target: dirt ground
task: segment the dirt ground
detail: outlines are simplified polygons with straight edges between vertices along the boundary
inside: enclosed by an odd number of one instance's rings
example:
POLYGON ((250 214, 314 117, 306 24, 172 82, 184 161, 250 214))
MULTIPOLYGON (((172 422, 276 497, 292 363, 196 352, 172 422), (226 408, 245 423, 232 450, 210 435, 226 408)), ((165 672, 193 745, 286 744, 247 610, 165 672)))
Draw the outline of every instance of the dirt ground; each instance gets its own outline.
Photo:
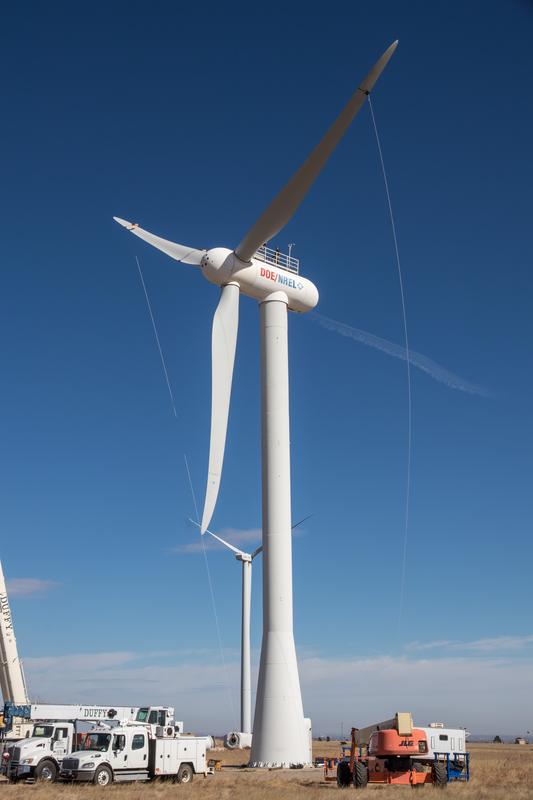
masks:
MULTIPOLYGON (((334 783, 323 782, 323 769, 279 770, 252 770, 239 766, 247 762, 248 752, 217 749, 210 752, 209 757, 223 760, 223 769, 206 778, 197 776, 191 785, 185 786, 160 781, 148 784, 124 784, 101 788, 90 785, 28 785, 3 783, 0 787, 0 799, 13 800, 97 800, 171 800, 180 796, 191 800, 280 800, 326 800, 341 791, 352 796, 353 789, 339 790, 334 783)), ((470 744, 472 777, 469 784, 453 784, 444 788, 450 799, 481 800, 533 800, 533 746, 470 744)), ((371 786, 356 795, 363 800, 376 793, 385 800, 399 795, 400 799, 412 791, 409 787, 371 786)), ((336 756, 339 752, 339 743, 314 742, 314 756, 336 756)), ((418 790, 427 794, 437 790, 428 785, 418 790)))

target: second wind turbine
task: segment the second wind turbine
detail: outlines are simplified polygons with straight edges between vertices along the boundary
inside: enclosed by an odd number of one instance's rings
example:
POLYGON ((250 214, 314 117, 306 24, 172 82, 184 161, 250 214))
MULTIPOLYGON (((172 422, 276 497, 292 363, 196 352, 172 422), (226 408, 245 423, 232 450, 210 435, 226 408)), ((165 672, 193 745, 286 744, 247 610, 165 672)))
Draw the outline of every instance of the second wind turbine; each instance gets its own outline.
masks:
MULTIPOLYGON (((242 597, 241 620, 241 704, 240 731, 230 731, 225 738, 225 745, 230 749, 236 749, 250 747, 252 742, 251 699, 252 695, 251 684, 251 598, 252 564, 255 557, 261 553, 263 549, 262 544, 251 553, 244 552, 207 528, 205 532, 234 553, 237 561, 242 562, 242 597)), ((297 528, 313 516, 309 515, 292 525, 292 530, 297 528)), ((189 518, 191 523, 201 529, 201 525, 189 518)))
MULTIPOLYGON (((241 624, 241 699, 240 722, 241 728, 239 732, 231 731, 226 735, 225 744, 231 749, 250 747, 252 742, 251 679, 251 646, 250 641, 251 619, 251 594, 252 564, 253 560, 263 549, 262 545, 251 553, 247 553, 239 549, 208 529, 205 529, 207 533, 227 548, 235 553, 236 560, 242 562, 242 601, 241 624)), ((192 524, 202 527, 191 519, 192 524)))

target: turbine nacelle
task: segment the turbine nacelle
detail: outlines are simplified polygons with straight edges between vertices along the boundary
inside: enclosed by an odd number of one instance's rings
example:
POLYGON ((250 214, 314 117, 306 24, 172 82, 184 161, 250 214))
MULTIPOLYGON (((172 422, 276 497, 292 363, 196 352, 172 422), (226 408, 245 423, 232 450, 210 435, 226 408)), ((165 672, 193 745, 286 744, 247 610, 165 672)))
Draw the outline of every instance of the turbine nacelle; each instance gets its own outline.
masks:
POLYGON ((317 288, 310 280, 271 264, 252 257, 251 261, 247 263, 243 261, 232 251, 227 248, 217 247, 206 252, 200 263, 203 275, 211 282, 220 286, 231 284, 237 285, 242 293, 261 302, 275 292, 283 292, 287 299, 288 308, 293 311, 302 313, 313 309, 318 304, 319 294, 317 288))

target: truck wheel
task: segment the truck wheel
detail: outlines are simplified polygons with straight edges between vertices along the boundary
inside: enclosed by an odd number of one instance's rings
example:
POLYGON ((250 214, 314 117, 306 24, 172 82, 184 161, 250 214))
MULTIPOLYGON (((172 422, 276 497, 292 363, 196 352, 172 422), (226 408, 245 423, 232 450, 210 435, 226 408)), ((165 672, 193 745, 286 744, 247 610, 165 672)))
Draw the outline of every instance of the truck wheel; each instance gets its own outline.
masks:
POLYGON ((351 783, 351 773, 349 764, 345 761, 340 761, 337 766, 337 786, 340 788, 347 788, 351 783))
POLYGON ((37 781, 48 782, 54 782, 57 777, 57 765, 52 760, 44 760, 39 763, 35 769, 34 775, 37 781))
POLYGON ((443 788, 447 785, 448 780, 447 773, 447 769, 445 764, 441 762, 436 762, 433 766, 433 772, 434 786, 438 787, 443 788))
POLYGON ((365 788, 368 783, 368 769, 366 765, 362 762, 356 761, 354 765, 353 783, 355 788, 365 788))
POLYGON ((178 783, 182 783, 184 784, 191 783, 193 779, 193 770, 190 764, 182 764, 179 769, 177 775, 176 779, 178 783))
POLYGON ((113 777, 112 772, 109 767, 103 765, 96 770, 93 780, 94 784, 100 786, 104 786, 108 785, 113 782, 113 777))

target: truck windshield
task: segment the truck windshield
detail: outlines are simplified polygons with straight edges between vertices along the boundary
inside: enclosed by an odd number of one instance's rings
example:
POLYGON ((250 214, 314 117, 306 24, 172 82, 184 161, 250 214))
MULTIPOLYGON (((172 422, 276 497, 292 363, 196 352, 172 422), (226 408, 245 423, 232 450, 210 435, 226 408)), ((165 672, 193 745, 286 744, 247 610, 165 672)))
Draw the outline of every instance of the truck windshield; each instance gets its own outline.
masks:
POLYGON ((136 721, 141 722, 146 722, 147 720, 148 715, 149 711, 149 708, 140 708, 137 713, 136 720, 136 721))
POLYGON ((33 729, 33 737, 47 737, 49 738, 53 736, 54 729, 53 726, 45 725, 35 725, 33 729))
POLYGON ((96 751, 107 752, 111 738, 111 734, 107 733, 91 733, 86 736, 83 749, 96 751))

